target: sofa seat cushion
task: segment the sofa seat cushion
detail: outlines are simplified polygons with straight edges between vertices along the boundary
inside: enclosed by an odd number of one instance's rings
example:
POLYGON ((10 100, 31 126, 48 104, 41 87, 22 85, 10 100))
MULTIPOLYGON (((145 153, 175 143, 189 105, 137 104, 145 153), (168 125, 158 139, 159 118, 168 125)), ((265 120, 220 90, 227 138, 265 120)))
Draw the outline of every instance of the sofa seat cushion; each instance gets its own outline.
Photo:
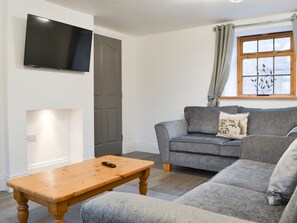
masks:
POLYGON ((219 155, 219 146, 226 142, 230 141, 231 140, 219 137, 214 136, 216 135, 202 134, 189 134, 187 135, 186 135, 174 138, 170 141, 170 150, 173 151, 185 152, 198 153, 206 154, 219 155))
POLYGON ((252 222, 243 220, 238 218, 222 215, 193 207, 150 197, 130 193, 116 192, 110 192, 100 196, 89 199, 82 204, 81 209, 81 222, 78 218, 75 222, 92 223, 216 223, 254 223, 252 222))
POLYGON ((267 191, 269 180, 274 169, 275 165, 261 162, 240 159, 228 167, 223 170, 218 174, 211 179, 210 182, 217 183, 234 186, 262 193, 266 193, 267 191))
POLYGON ((260 223, 274 223, 279 222, 280 219, 285 206, 270 206, 268 203, 266 194, 241 188, 228 185, 220 184, 210 182, 201 185, 190 191, 174 201, 178 203, 199 208, 213 212, 225 215, 232 216, 246 220, 252 221, 260 223))
POLYGON ((230 141, 225 142, 221 145, 220 146, 219 151, 219 155, 221 156, 238 157, 240 156, 240 148, 241 140, 232 140, 230 141))
POLYGON ((279 108, 267 109, 253 108, 249 108, 239 107, 239 113, 245 113, 249 112, 248 129, 248 135, 273 135, 286 136, 297 124, 297 107, 279 108))

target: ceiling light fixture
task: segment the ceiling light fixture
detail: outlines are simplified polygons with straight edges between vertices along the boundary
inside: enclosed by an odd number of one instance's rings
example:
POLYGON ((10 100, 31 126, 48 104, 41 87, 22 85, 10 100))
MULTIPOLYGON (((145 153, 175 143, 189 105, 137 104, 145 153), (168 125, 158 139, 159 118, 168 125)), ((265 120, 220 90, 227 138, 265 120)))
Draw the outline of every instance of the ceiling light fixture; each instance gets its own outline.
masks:
POLYGON ((238 3, 242 1, 243 0, 229 0, 234 3, 238 3))

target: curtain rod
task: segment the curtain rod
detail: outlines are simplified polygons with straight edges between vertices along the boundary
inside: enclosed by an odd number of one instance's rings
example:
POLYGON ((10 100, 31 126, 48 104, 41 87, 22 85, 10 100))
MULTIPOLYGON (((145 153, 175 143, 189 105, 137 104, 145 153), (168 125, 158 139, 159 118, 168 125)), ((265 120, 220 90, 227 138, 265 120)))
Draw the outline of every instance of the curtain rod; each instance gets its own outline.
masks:
MULTIPOLYGON (((268 21, 253 23, 239 25, 235 25, 234 28, 242 27, 251 26, 262 25, 267 24, 280 23, 294 20, 291 18, 287 18, 285 19, 281 19, 268 21)), ((216 31, 216 27, 213 27, 213 31, 216 31)))

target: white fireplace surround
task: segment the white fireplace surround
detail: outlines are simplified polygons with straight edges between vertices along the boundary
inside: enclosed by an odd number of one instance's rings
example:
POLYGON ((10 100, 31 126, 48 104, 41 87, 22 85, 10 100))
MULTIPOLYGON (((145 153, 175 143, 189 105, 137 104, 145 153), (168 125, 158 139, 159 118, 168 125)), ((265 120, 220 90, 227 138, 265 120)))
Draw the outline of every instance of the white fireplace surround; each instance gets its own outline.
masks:
POLYGON ((83 161, 83 117, 81 109, 59 109, 51 110, 45 109, 47 110, 27 110, 27 153, 28 171, 31 173, 61 166, 83 161))

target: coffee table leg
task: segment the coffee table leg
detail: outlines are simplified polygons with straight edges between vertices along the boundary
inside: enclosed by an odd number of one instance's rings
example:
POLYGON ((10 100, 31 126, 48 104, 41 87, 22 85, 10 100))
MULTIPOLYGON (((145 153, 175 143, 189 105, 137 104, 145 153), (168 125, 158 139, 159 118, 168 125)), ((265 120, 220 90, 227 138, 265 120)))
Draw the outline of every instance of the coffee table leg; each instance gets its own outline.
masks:
POLYGON ((14 190, 14 197, 18 204, 17 211, 18 209, 18 214, 17 212, 18 218, 20 223, 27 223, 28 221, 29 213, 28 209, 29 207, 27 203, 28 203, 28 201, 24 196, 24 194, 18 191, 14 190))
POLYGON ((141 195, 146 195, 148 190, 147 181, 147 180, 150 175, 150 169, 146 169, 148 170, 145 170, 141 172, 141 176, 138 178, 140 179, 139 186, 139 191, 141 195))
POLYGON ((64 203, 51 204, 48 208, 49 213, 52 215, 53 219, 53 223, 64 223, 64 216, 68 209, 68 206, 66 202, 62 202, 64 203))

